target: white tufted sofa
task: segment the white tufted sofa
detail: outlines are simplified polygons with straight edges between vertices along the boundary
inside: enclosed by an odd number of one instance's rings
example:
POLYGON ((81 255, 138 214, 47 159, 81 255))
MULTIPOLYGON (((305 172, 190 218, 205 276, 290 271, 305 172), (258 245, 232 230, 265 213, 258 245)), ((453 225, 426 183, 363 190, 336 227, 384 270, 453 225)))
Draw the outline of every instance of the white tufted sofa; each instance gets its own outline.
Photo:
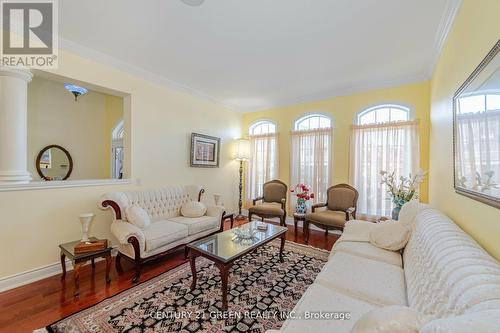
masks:
POLYGON ((409 225, 412 231, 410 239, 402 255, 398 252, 387 251, 371 245, 368 240, 370 230, 376 224, 360 221, 351 221, 347 223, 343 234, 333 248, 329 260, 311 286, 307 290, 294 309, 294 315, 302 315, 308 312, 350 312, 350 320, 321 320, 288 319, 279 331, 289 333, 316 332, 332 332, 339 333, 350 332, 356 321, 365 313, 375 308, 392 305, 403 305, 408 306, 428 316, 429 322, 420 329, 419 333, 489 333, 500 332, 500 264, 480 247, 472 238, 465 233, 449 218, 437 210, 413 201, 402 208, 400 221, 409 225))
POLYGON ((114 214, 114 219, 111 225, 111 233, 120 241, 116 261, 119 270, 121 256, 134 260, 136 265, 136 273, 132 282, 137 282, 140 276, 141 265, 145 262, 166 254, 172 250, 200 238, 221 230, 224 211, 222 207, 214 206, 208 207, 205 216, 195 218, 183 217, 180 213, 181 206, 185 203, 191 201, 199 201, 204 190, 199 186, 174 186, 145 191, 123 192, 111 192, 102 196, 99 202, 99 208, 104 209, 111 208, 114 214), (151 219, 152 223, 143 230, 126 220, 125 209, 132 205, 137 205, 146 210, 151 219))

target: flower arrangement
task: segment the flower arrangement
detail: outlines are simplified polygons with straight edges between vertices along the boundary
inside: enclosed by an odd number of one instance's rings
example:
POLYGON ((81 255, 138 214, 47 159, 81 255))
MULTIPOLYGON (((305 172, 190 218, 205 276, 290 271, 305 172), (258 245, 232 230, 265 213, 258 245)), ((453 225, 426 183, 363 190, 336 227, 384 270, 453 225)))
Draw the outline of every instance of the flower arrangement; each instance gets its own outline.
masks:
POLYGON ((310 193, 310 189, 307 185, 300 183, 290 190, 290 192, 294 194, 297 198, 296 213, 299 214, 305 214, 307 209, 306 204, 306 202, 310 200, 315 198, 315 194, 314 193, 310 193))
MULTIPOLYGON (((426 173, 420 170, 414 175, 410 173, 408 177, 403 176, 399 177, 399 183, 397 179, 396 180, 395 172, 390 173, 382 170, 380 174, 382 178, 381 183, 387 186, 387 191, 392 197, 392 201, 396 207, 395 209, 398 216, 399 212, 399 209, 407 202, 414 198, 418 198, 418 188, 419 184, 423 182, 426 173)), ((395 213, 393 210, 393 218, 395 213)))

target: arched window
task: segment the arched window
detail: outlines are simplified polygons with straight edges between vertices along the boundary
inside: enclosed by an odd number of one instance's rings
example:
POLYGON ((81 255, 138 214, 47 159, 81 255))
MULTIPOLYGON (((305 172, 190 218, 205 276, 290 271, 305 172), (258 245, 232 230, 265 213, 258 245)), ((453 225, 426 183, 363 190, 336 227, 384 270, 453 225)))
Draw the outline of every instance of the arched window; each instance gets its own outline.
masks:
POLYGON ((351 147, 350 176, 350 181, 359 192, 357 211, 361 214, 372 217, 385 216, 390 216, 393 205, 392 201, 387 200, 387 186, 381 183, 380 171, 385 171, 390 173, 394 172, 396 180, 403 176, 415 175, 419 168, 420 160, 418 121, 411 121, 411 113, 409 108, 401 105, 391 104, 381 104, 364 110, 358 113, 352 130, 350 143, 351 147))
POLYGON ((252 124, 249 128, 249 134, 252 135, 258 135, 276 133, 276 124, 270 121, 266 120, 261 120, 263 121, 258 121, 252 124))
POLYGON ((378 124, 391 122, 406 121, 410 120, 410 109, 404 106, 392 104, 385 104, 383 105, 379 105, 369 108, 358 113, 356 124, 361 125, 378 124))
MULTIPOLYGON (((326 202, 326 190, 329 186, 331 177, 332 141, 332 120, 327 116, 319 114, 309 114, 296 120, 294 126, 295 131, 292 132, 291 137, 290 163, 291 167, 291 187, 301 184, 305 184, 312 189, 316 196, 316 200, 322 202, 326 202)), ((295 204, 295 200, 291 200, 292 208, 295 204)))
POLYGON ((301 131, 304 130, 309 130, 327 128, 331 127, 331 120, 329 117, 319 114, 311 114, 303 117, 295 121, 295 130, 301 131))
POLYGON ((125 136, 124 127, 124 122, 122 119, 114 128, 112 132, 111 158, 111 174, 113 179, 123 179, 123 168, 124 146, 124 134, 125 136))
POLYGON ((247 197, 249 204, 253 198, 262 196, 263 186, 264 183, 278 177, 278 152, 277 127, 274 122, 267 120, 260 120, 253 123, 249 128, 250 154, 250 160, 247 166, 247 197))

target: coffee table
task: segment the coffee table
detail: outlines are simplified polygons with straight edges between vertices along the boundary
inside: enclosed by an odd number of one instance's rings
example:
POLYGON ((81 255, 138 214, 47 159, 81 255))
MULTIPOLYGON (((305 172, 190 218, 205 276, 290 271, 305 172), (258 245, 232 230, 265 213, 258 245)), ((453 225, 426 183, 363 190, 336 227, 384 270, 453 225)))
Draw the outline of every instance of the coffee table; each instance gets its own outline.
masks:
MULTIPOLYGON (((283 252, 285 241, 287 228, 285 227, 268 224, 267 230, 257 232, 253 240, 249 241, 248 243, 235 240, 235 236, 233 232, 236 228, 215 234, 194 242, 187 245, 190 251, 190 261, 193 279, 191 289, 192 290, 196 289, 197 276, 195 260, 197 256, 201 256, 213 261, 220 271, 222 284, 222 306, 223 310, 227 310, 228 273, 231 267, 236 260, 277 238, 281 238, 281 243, 279 255, 280 261, 283 262, 283 252)), ((255 228, 262 222, 250 222, 237 228, 255 228)))

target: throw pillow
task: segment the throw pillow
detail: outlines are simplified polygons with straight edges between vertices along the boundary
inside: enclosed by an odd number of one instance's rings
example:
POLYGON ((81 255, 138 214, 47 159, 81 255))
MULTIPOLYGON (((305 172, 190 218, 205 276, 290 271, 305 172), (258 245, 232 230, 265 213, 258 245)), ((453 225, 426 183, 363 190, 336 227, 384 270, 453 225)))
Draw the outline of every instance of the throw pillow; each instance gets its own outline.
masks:
POLYGON ((378 308, 366 313, 358 319, 351 331, 351 333, 418 333, 420 327, 428 321, 427 317, 420 313, 406 306, 385 306, 387 307, 378 308))
POLYGON ((405 247, 408 241, 410 236, 410 232, 409 228, 402 223, 397 221, 387 221, 389 222, 380 223, 375 226, 370 232, 370 243, 380 248, 393 251, 397 251, 405 247))
POLYGON ((127 207, 125 211, 128 222, 129 222, 135 225, 141 229, 145 229, 146 228, 150 225, 151 221, 151 220, 147 212, 141 207, 136 205, 132 205, 132 206, 127 207))
POLYGON ((195 201, 185 202, 181 207, 181 212, 182 216, 194 218, 204 216, 207 210, 207 208, 203 203, 195 201))

